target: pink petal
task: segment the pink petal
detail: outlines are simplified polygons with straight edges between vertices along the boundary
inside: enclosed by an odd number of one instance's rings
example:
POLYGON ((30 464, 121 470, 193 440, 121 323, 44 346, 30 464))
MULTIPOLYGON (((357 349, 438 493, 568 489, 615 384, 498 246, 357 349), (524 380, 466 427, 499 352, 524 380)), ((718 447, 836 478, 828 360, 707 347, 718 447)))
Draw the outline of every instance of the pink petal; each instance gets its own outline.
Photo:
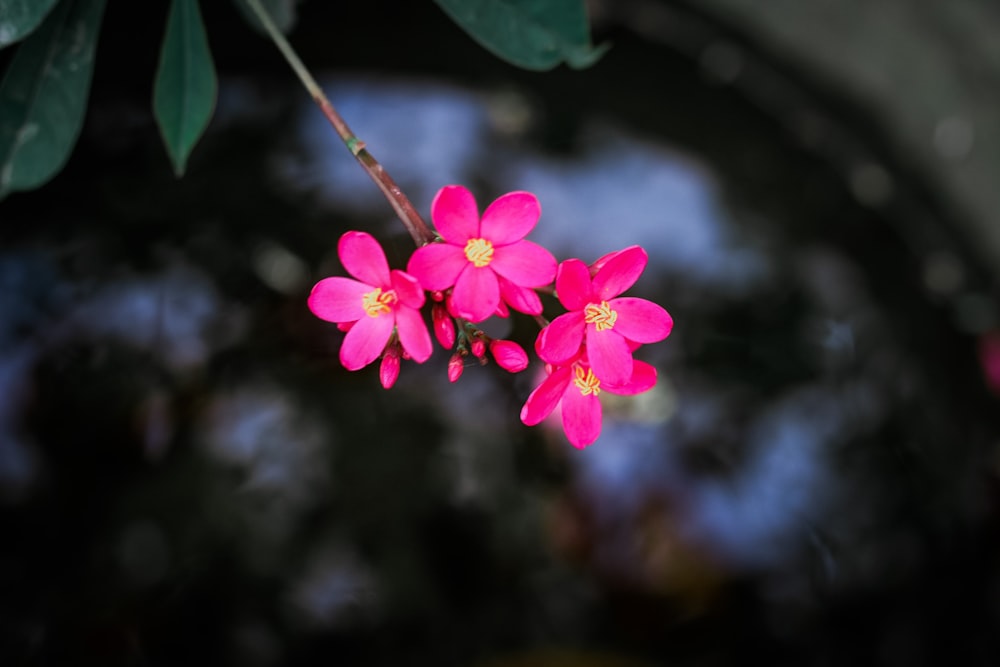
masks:
POLYGON ((400 302, 405 305, 412 308, 418 308, 422 307, 425 301, 424 289, 418 279, 410 274, 399 270, 390 271, 391 287, 395 291, 400 302))
POLYGON ((363 296, 376 288, 371 286, 345 277, 329 277, 318 282, 313 288, 308 300, 308 307, 317 317, 332 322, 351 322, 367 316, 362 304, 363 296))
POLYGON ((595 300, 604 301, 618 296, 632 286, 637 280, 648 263, 648 256, 644 249, 639 246, 631 246, 610 257, 593 277, 593 288, 595 300))
POLYGON ((500 295, 498 282, 496 274, 488 267, 476 267, 469 264, 465 270, 460 274, 456 282, 452 296, 451 307, 459 316, 474 322, 480 322, 493 315, 500 301, 500 295))
POLYGON ((672 329, 673 323, 672 317, 660 306, 645 299, 630 297, 623 297, 610 300, 609 305, 617 314, 614 330, 623 336, 637 343, 645 344, 657 342, 667 338, 672 329))
POLYGON ((604 265, 607 261, 624 251, 622 250, 617 250, 605 254, 590 264, 589 269, 591 276, 595 275, 604 265))
POLYGON ((535 344, 536 352, 543 361, 554 364, 562 364, 567 363, 579 354, 585 331, 584 316, 583 311, 574 311, 561 315, 540 331, 535 344))
POLYGON ((346 271, 359 281, 385 289, 390 285, 389 268, 385 255, 379 243, 368 233, 357 231, 349 231, 342 236, 338 243, 338 255, 346 271))
POLYGON ((562 404, 562 416, 563 428, 570 443, 577 448, 583 448, 597 440, 601 432, 602 420, 602 407, 598 396, 594 394, 585 395, 571 382, 564 392, 562 404))
POLYGON ((603 383, 615 385, 624 385, 629 381, 633 368, 633 362, 632 353, 625 338, 614 330, 597 331, 596 327, 588 324, 586 332, 586 340, 587 354, 594 375, 603 383))
POLYGON ((528 426, 535 426, 550 415, 562 398, 572 376, 572 368, 567 366, 555 369, 529 396, 521 410, 520 417, 523 423, 528 426))
POLYGON ((401 304, 396 311, 395 320, 400 342, 403 348, 410 358, 419 363, 425 362, 432 354, 432 342, 425 322, 419 310, 401 304))
POLYGON ((611 393, 621 395, 633 395, 645 392, 655 386, 657 379, 657 372, 654 366, 639 360, 634 360, 632 374, 629 381, 622 385, 615 385, 608 383, 602 383, 601 388, 606 390, 611 393))
POLYGON ((540 299, 537 293, 533 289, 517 286, 502 276, 498 276, 501 297, 502 301, 500 305, 503 306, 505 302, 518 311, 531 315, 540 315, 543 311, 543 307, 540 299))
POLYGON ((556 276, 557 262, 551 253, 542 247, 530 241, 519 241, 509 245, 495 247, 493 259, 489 266, 497 273, 519 286, 533 288, 551 284, 556 276))
POLYGON ((472 194, 465 187, 458 185, 450 185, 442 188, 436 195, 431 205, 431 215, 434 225, 439 233, 446 242, 463 247, 469 238, 480 238, 479 229, 479 216, 477 204, 472 194))
POLYGON ((480 222, 480 235, 489 240, 496 246, 510 244, 522 239, 534 228, 541 214, 540 204, 535 196, 529 192, 515 191, 501 196, 488 206, 480 222))
POLYGON ((582 311, 592 300, 592 288, 590 275, 587 267, 580 259, 568 259, 559 264, 556 279, 556 292, 559 300, 568 311, 582 311))
POLYGON ((376 317, 365 316, 358 320, 352 328, 346 334, 340 350, 340 361, 349 370, 357 370, 373 362, 383 351, 389 339, 394 327, 394 317, 387 314, 376 317))
POLYGON ((462 248, 445 243, 432 243, 416 249, 410 258, 407 268, 407 272, 418 280, 425 290, 444 290, 453 286, 462 270, 470 264, 465 256, 462 248))

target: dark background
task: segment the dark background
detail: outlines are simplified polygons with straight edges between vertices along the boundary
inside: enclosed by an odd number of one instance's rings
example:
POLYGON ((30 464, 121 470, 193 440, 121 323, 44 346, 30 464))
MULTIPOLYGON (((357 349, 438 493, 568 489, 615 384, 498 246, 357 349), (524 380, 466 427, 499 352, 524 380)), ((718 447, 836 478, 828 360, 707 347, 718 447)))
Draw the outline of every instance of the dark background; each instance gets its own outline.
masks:
MULTIPOLYGON (((574 451, 555 427, 520 425, 517 412, 538 378, 471 364, 455 386, 446 382, 443 350, 421 367, 405 362, 397 388, 381 390, 374 367, 350 374, 336 360, 341 334, 304 307, 311 284, 340 270, 334 246, 344 230, 365 229, 381 240, 394 267, 404 266, 411 241, 267 40, 248 29, 229 3, 201 3, 221 84, 217 114, 180 180, 174 177, 149 111, 165 3, 108 3, 88 117, 75 154, 50 185, 0 202, 0 662, 5 665, 333 664, 538 666, 792 664, 989 665, 998 658, 997 386, 988 380, 996 317, 992 105, 1000 68, 989 47, 998 19, 984 2, 776 2, 749 9, 736 2, 599 2, 591 5, 595 41, 613 44, 601 62, 586 71, 523 72, 484 52, 429 2, 323 3, 304 2, 290 40, 356 131, 425 214, 438 186, 461 181, 485 204, 504 191, 536 191, 544 212, 535 236, 558 256, 585 259, 637 242, 650 249, 651 265, 632 292, 665 305, 677 323, 671 338, 639 353, 659 369, 661 382, 651 394, 605 405, 605 433, 590 449, 574 451)), ((502 333, 530 347, 538 327, 516 316, 502 333)))

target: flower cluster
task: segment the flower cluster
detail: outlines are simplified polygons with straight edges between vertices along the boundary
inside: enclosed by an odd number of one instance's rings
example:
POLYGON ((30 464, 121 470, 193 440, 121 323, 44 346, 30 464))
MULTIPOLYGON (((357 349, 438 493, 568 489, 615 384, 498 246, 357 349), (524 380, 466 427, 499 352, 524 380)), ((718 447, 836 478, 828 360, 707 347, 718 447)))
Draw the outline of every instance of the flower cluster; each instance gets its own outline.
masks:
POLYGON ((525 425, 539 424, 561 404, 561 422, 569 442, 580 449, 594 442, 601 432, 601 391, 632 396, 655 386, 656 368, 632 356, 639 346, 664 340, 672 329, 673 321, 665 309, 645 299, 620 296, 638 280, 649 258, 639 245, 610 253, 589 266, 577 258, 558 263, 550 252, 526 238, 540 219, 540 204, 532 193, 517 191, 500 196, 480 215, 474 196, 464 187, 453 185, 442 188, 433 200, 430 214, 440 240, 415 249, 405 270, 390 270, 380 244, 366 232, 350 231, 338 243, 339 259, 352 278, 328 277, 315 284, 307 305, 317 317, 337 324, 346 334, 340 349, 341 364, 355 371, 381 358, 380 381, 387 390, 396 382, 402 358, 422 363, 432 355, 431 337, 421 311, 430 292, 430 319, 435 339, 446 349, 453 350, 446 373, 453 383, 461 376, 469 355, 486 364, 487 352, 503 369, 516 373, 529 367, 528 354, 514 341, 490 338, 476 325, 493 316, 508 317, 511 309, 542 319, 543 305, 538 292, 553 293, 566 311, 541 329, 534 349, 545 365, 546 377, 528 397, 520 416, 525 425))

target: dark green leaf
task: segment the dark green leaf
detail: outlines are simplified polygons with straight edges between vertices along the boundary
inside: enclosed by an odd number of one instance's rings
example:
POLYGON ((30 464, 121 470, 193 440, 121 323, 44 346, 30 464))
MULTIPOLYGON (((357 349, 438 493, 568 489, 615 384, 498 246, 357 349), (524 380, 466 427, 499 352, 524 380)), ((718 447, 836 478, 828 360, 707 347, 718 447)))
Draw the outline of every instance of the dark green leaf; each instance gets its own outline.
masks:
POLYGON ((587 67, 601 57, 606 49, 602 47, 595 49, 590 43, 589 27, 584 0, 434 0, 440 7, 481 45, 499 57, 523 68, 535 70, 548 70, 563 62, 575 68, 587 67))
POLYGON ((154 87, 154 113, 177 176, 183 175, 188 157, 207 125, 214 111, 217 92, 217 79, 204 28, 196 0, 173 0, 169 14, 154 87))
POLYGON ((96 44, 105 0, 64 0, 19 47, 0 86, 0 198, 13 191, 32 189, 43 184, 61 169, 77 140, 86 109, 96 44))
MULTIPOLYGON (((300 0, 259 0, 270 16, 272 20, 282 33, 288 33, 295 23, 296 15, 296 6, 300 0)), ((256 30, 263 34, 267 34, 254 12, 250 9, 245 0, 233 0, 248 23, 256 30)))
POLYGON ((55 5, 58 0, 0 0, 0 49, 21 40, 38 27, 45 17, 55 5))

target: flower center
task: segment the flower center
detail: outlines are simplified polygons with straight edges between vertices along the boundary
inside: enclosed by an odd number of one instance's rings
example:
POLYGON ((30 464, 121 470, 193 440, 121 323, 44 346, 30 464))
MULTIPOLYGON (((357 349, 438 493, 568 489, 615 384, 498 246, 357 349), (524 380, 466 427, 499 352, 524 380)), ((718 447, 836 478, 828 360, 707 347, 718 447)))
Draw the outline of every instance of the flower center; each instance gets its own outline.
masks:
POLYGON ((584 311, 586 323, 595 325, 597 331, 602 331, 613 328, 617 318, 617 312, 611 308, 607 301, 602 301, 599 305, 591 303, 586 306, 584 311))
POLYGON ((468 240, 464 250, 465 256, 475 267, 480 268, 489 265, 493 258, 494 252, 493 244, 488 240, 481 238, 473 238, 468 240))
POLYGON ((375 288, 374 290, 363 295, 362 300, 362 306, 369 317, 377 317, 392 312, 392 305, 396 303, 398 299, 395 290, 390 290, 384 293, 381 288, 375 288))
POLYGON ((591 369, 587 368, 586 371, 580 366, 576 366, 574 371, 575 373, 574 385, 578 388, 583 396, 593 395, 596 396, 600 394, 600 381, 593 373, 591 369))

